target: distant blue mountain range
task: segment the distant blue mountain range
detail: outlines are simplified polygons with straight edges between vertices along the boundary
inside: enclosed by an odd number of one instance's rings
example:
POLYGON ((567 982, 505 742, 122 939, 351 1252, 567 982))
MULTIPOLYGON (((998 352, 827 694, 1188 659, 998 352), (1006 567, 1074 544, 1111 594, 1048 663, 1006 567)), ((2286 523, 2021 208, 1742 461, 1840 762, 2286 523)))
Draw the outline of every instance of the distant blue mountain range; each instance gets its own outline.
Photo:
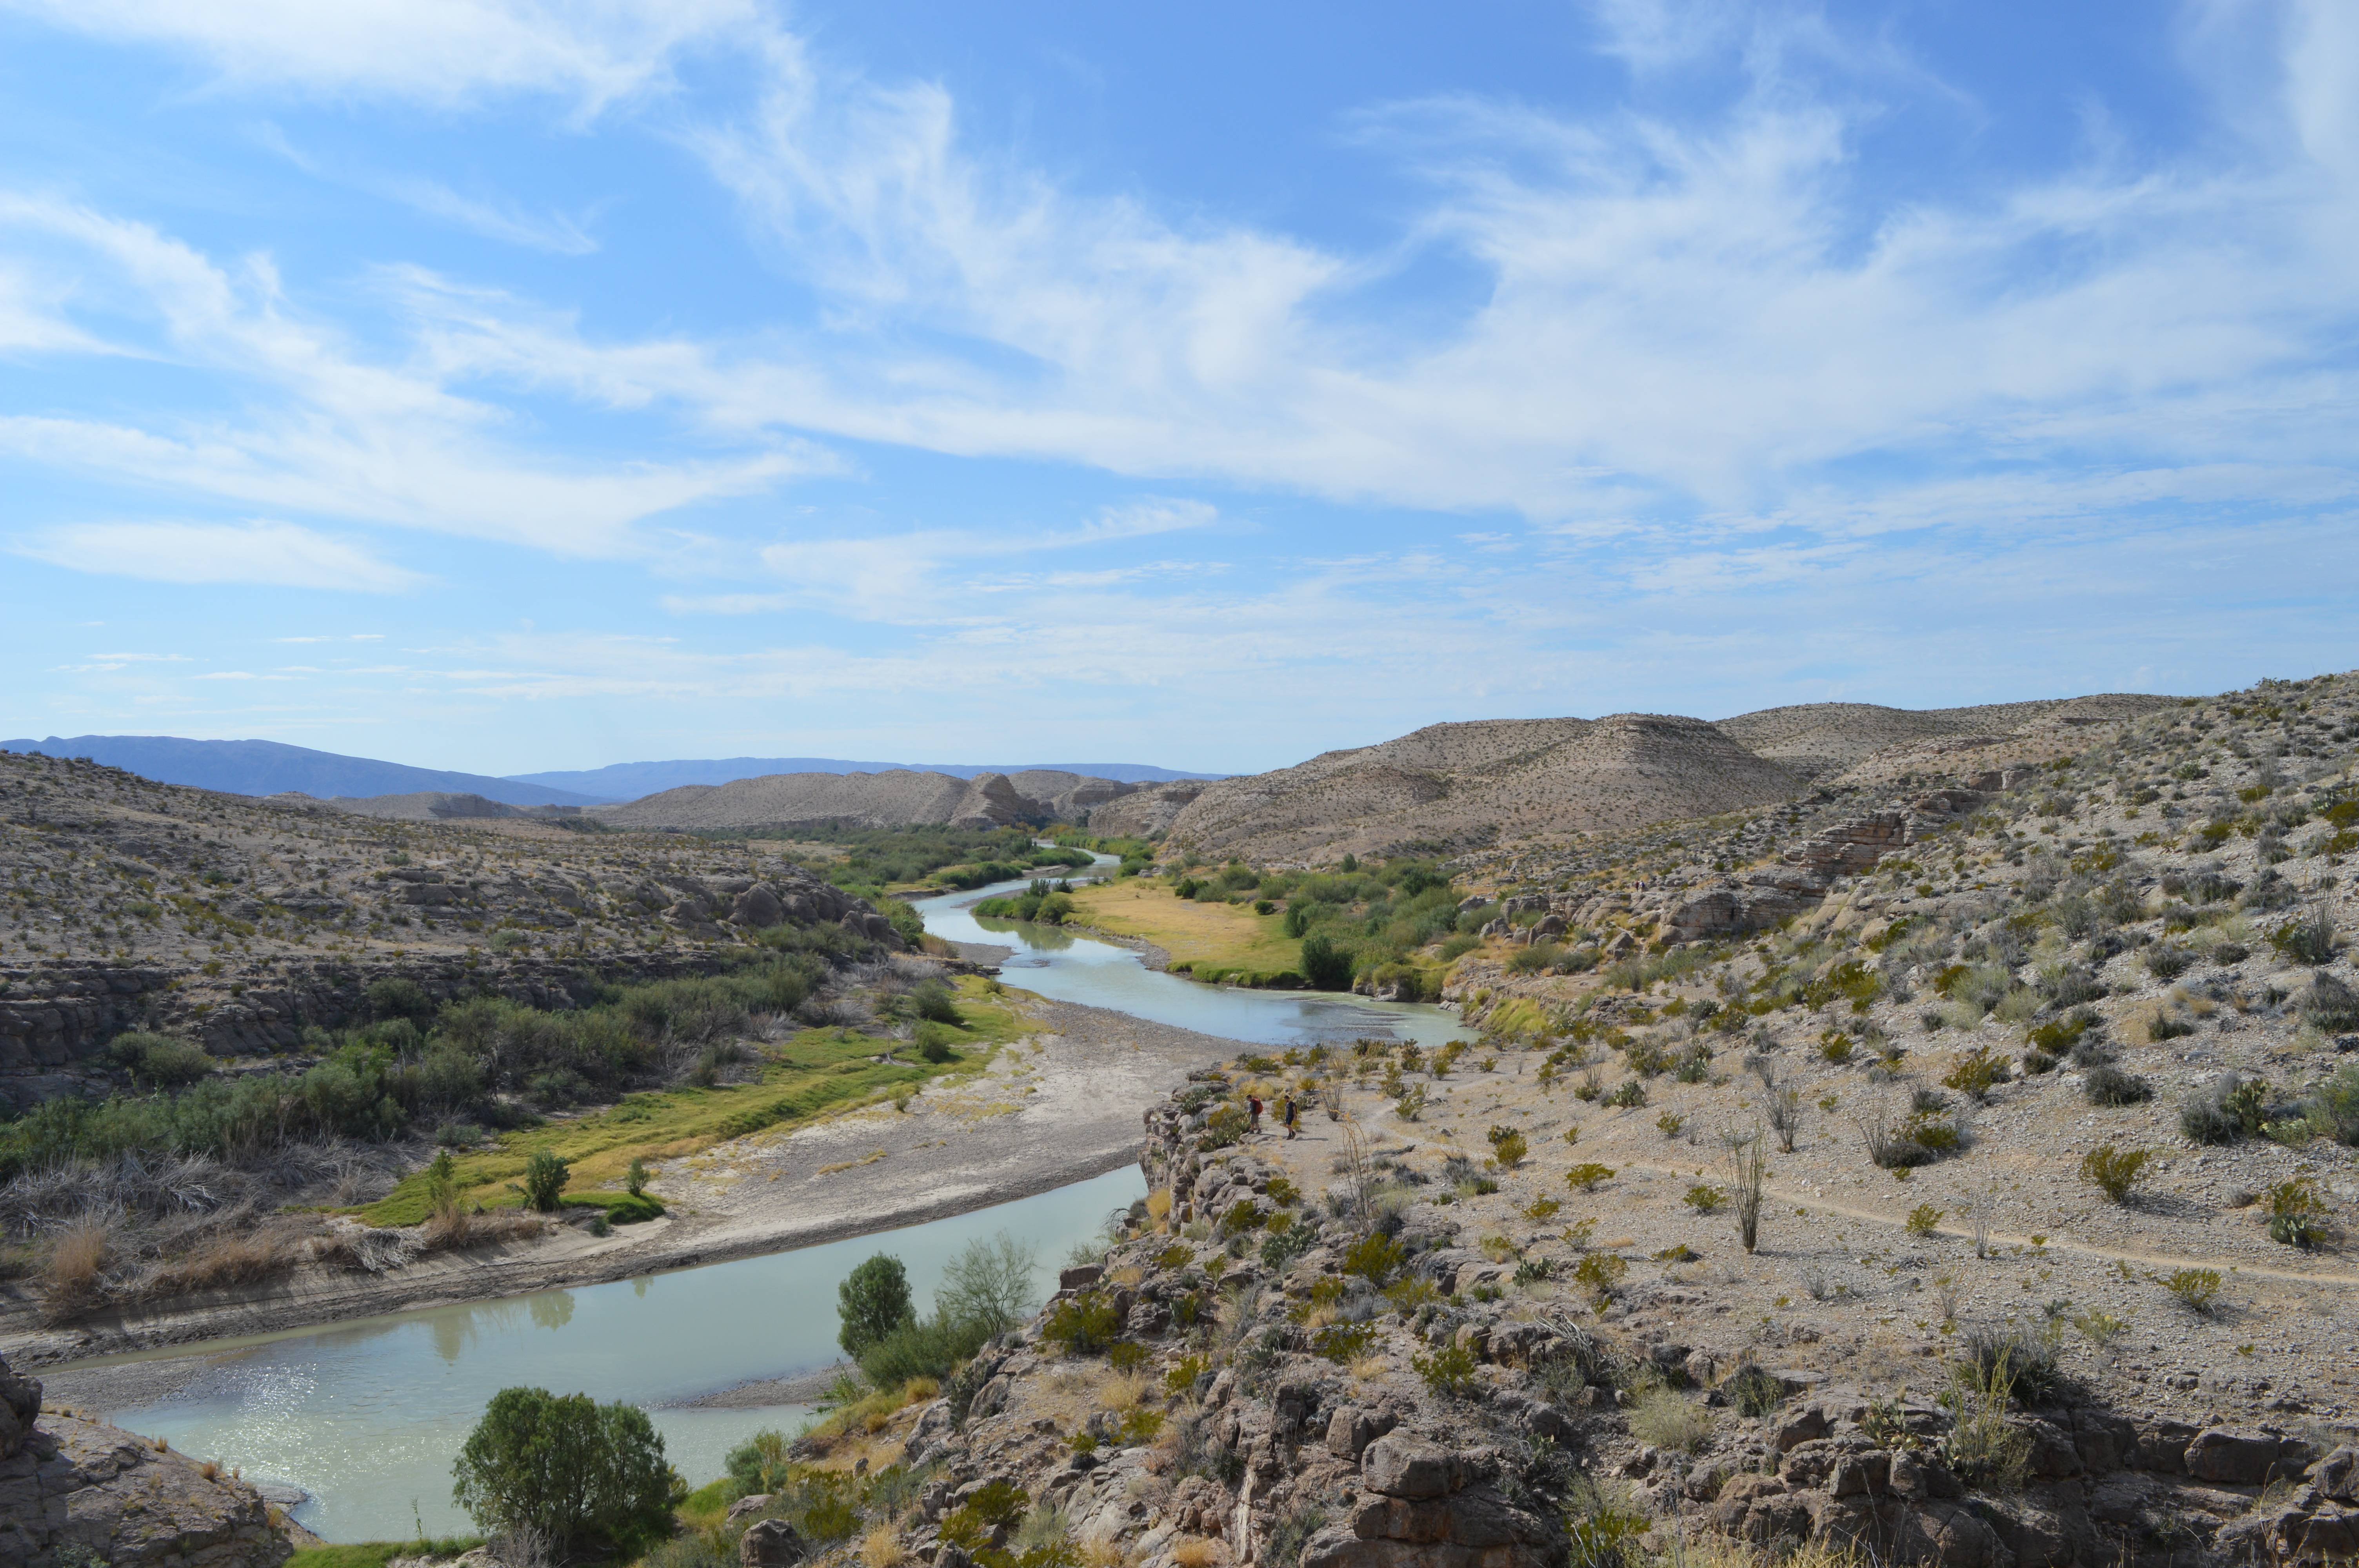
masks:
POLYGON ((1014 764, 920 764, 808 757, 744 758, 633 762, 584 771, 560 771, 509 776, 514 782, 577 792, 604 800, 628 800, 690 784, 717 785, 740 779, 790 773, 868 773, 890 771, 927 771, 969 779, 985 772, 1010 773, 1034 769, 1061 771, 1133 783, 1215 779, 1225 775, 1182 772, 1143 764, 1091 762, 1032 762, 1014 764))
POLYGON ((434 792, 472 793, 513 806, 600 804, 603 798, 493 776, 426 769, 255 740, 203 741, 158 736, 82 736, 0 741, 5 750, 62 757, 83 757, 159 782, 245 795, 264 795, 293 791, 322 798, 434 792))
POLYGON ((298 792, 322 798, 435 792, 470 793, 514 806, 557 805, 582 806, 630 800, 686 784, 714 784, 776 773, 929 771, 970 778, 983 772, 1016 773, 1029 768, 1054 769, 1132 783, 1222 777, 1122 763, 914 764, 816 758, 747 758, 621 763, 599 769, 499 777, 416 767, 261 741, 200 741, 166 736, 90 736, 0 741, 0 750, 85 758, 163 783, 254 795, 298 792))

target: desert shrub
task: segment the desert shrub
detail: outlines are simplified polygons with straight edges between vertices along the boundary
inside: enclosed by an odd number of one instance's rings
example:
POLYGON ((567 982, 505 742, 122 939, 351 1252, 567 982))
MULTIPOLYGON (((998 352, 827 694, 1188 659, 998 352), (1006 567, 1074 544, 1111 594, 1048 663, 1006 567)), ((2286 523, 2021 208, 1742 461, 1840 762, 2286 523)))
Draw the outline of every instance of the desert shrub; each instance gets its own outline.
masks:
POLYGON ((131 1073, 136 1082, 165 1089, 181 1088, 209 1076, 214 1069, 215 1062, 201 1046, 185 1040, 146 1032, 130 1032, 116 1036, 107 1049, 112 1060, 131 1073))
POLYGON ((839 1284, 839 1343, 846 1355, 858 1361, 864 1352, 914 1319, 914 1309, 905 1268, 897 1258, 882 1253, 874 1255, 853 1268, 839 1284))
POLYGON ((1112 1294, 1103 1291, 1087 1290, 1052 1304, 1042 1322, 1042 1338, 1073 1355, 1101 1354, 1113 1342, 1122 1327, 1112 1294))
POLYGON ((1407 1262, 1407 1252, 1398 1241, 1378 1230, 1362 1238, 1347 1249, 1341 1265, 1343 1272, 1366 1279, 1380 1289, 1407 1262))
POLYGON ((1930 1204, 1920 1204, 1911 1210, 1906 1220, 1906 1229, 1913 1236, 1927 1238, 1934 1234, 1945 1212, 1930 1204))
POLYGON ((2167 1292, 2182 1304, 2200 1314, 2208 1315, 2214 1308, 2223 1285, 2223 1278, 2218 1271, 2206 1268, 2181 1268, 2160 1281, 2167 1292))
POLYGON ((2274 1184, 2263 1193, 2261 1201, 2272 1239, 2286 1245, 2307 1249, 2317 1245, 2326 1236, 2328 1207, 2313 1178, 2297 1177, 2274 1184))
POLYGON ((2152 1098, 2152 1086, 2147 1079, 2110 1065, 2101 1065, 2089 1070, 2083 1081, 2083 1095, 2092 1105, 2116 1108, 2143 1102, 2152 1098))
POLYGON ((2335 931, 2323 909, 2313 909, 2310 914, 2291 919, 2267 934, 2271 946, 2288 961, 2321 967, 2333 961, 2335 931))
POLYGON ((1962 1364, 1986 1389, 2004 1379, 2017 1400, 2027 1405, 2048 1404, 2062 1387, 2062 1370, 2055 1342, 2027 1325, 2019 1323, 2002 1325, 1983 1325, 1966 1330, 1958 1341, 1962 1364))
POLYGON ((953 1059, 958 1038, 949 1026, 929 1018, 920 1022, 914 1032, 913 1041, 920 1059, 930 1065, 943 1065, 953 1059))
POLYGON ((1512 1170, 1522 1162, 1527 1152, 1527 1142, 1520 1131, 1503 1126, 1494 1126, 1487 1130, 1487 1139, 1494 1152, 1493 1161, 1501 1170, 1512 1170))
POLYGON ((2194 956, 2187 949, 2172 943, 2158 943, 2146 949, 2142 962, 2156 978, 2166 981, 2177 979, 2193 965, 2194 956))
POLYGON ((420 1021, 433 1017, 437 1005, 418 983, 406 978, 387 977, 369 982, 364 993, 372 1017, 379 1019, 402 1019, 420 1021))
POLYGON ((1642 1393, 1627 1413, 1631 1435, 1658 1448, 1684 1453, 1696 1452, 1707 1442, 1712 1430, 1710 1412, 1702 1406, 1666 1388, 1658 1387, 1642 1393))
POLYGON ((1597 1187, 1613 1179, 1616 1173, 1614 1168, 1597 1162, 1590 1162, 1576 1164, 1566 1172, 1564 1178, 1568 1184, 1585 1192, 1593 1192, 1597 1187))
POLYGON ((2199 1089, 2182 1100, 2180 1114, 2181 1134, 2193 1143, 2217 1146, 2234 1143, 2245 1133, 2237 1119, 2222 1102, 2216 1092, 2199 1089))
POLYGON ((1639 1079, 1631 1077, 1603 1097, 1603 1104, 1628 1108, 1643 1108, 1647 1102, 1647 1094, 1645 1084, 1639 1079))
POLYGON ((1310 1346, 1312 1353, 1340 1365, 1347 1365, 1371 1352, 1375 1343, 1375 1327, 1369 1323, 1340 1323, 1324 1325, 1314 1332, 1310 1346))
POLYGON ((2027 1476, 2031 1453, 2031 1434, 2009 1418, 2016 1393, 2014 1368, 2005 1354, 1989 1360, 1971 1356, 1952 1367, 1949 1388, 1940 1397, 1951 1417, 1951 1426, 1941 1441, 1940 1456, 1961 1479, 1974 1487, 1994 1490, 2017 1489, 2027 1476))
POLYGON ((540 1212, 552 1214, 559 1208, 570 1172, 569 1162, 548 1149, 535 1149, 528 1159, 523 1179, 523 1187, 527 1206, 540 1212))
POLYGON ((2333 975, 2322 972, 2316 975, 2302 995, 2299 1006, 2303 1017, 2316 1028, 2329 1032, 2359 1029, 2359 994, 2333 975))
POLYGON ((2085 1154, 2080 1167, 2081 1178, 2101 1190, 2114 1204, 2125 1204, 2152 1152, 2145 1149, 2124 1150, 2107 1142, 2085 1154))
POLYGON ((2307 1119, 2323 1134, 2347 1146, 2359 1147, 2359 1066, 2346 1065, 2317 1088, 2306 1106, 2307 1119))
POLYGON ((1958 1056, 1941 1081, 1947 1087, 1967 1094, 1977 1100, 1984 1098, 1991 1088, 2007 1077, 2007 1064, 2004 1056, 1987 1047, 1980 1047, 1958 1056))
POLYGON ((1508 973, 1520 976, 1540 973, 1558 965, 1563 957, 1563 949, 1555 943, 1542 941, 1521 947, 1509 956, 1506 967, 1508 973))
POLYGON ((562 1553, 576 1546, 637 1547, 669 1530, 671 1511, 686 1492, 665 1459, 664 1444, 645 1411, 626 1403, 595 1404, 583 1393, 560 1397, 537 1388, 516 1387, 495 1393, 454 1463, 454 1498, 486 1532, 534 1531, 562 1553))
POLYGON ((1571 1280, 1600 1306, 1610 1301, 1613 1290, 1626 1274, 1627 1266, 1624 1260, 1611 1252, 1593 1252, 1585 1254, 1572 1271, 1571 1280))
POLYGON ((1710 1215, 1717 1212, 1726 1202, 1726 1195, 1721 1188, 1700 1183, 1691 1185, 1683 1196, 1683 1202, 1700 1215, 1710 1215))
POLYGON ((955 994, 950 986, 939 979, 929 979, 917 985, 909 994, 910 1006, 918 1019, 960 1027, 965 1022, 957 1006, 955 994))
POLYGON ((1783 1382, 1756 1363, 1747 1360, 1740 1366, 1723 1387, 1731 1406, 1743 1417, 1756 1418, 1771 1413, 1781 1405, 1785 1397, 1783 1382))
POLYGON ((1430 1355, 1413 1354, 1410 1358, 1412 1367, 1431 1392, 1443 1397, 1463 1397, 1476 1387, 1475 1371, 1478 1364, 1470 1351, 1452 1343, 1436 1349, 1430 1355))

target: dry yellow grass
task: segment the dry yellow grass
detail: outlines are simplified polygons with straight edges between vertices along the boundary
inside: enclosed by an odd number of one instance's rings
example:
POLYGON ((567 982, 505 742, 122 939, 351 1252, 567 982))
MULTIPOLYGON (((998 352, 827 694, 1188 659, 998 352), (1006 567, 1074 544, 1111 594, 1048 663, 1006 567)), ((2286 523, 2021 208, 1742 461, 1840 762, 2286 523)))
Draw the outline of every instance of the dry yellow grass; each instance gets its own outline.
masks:
POLYGON ((890 1524, 878 1524, 867 1531, 861 1541, 858 1554, 864 1568, 898 1568, 907 1559, 907 1552, 897 1530, 890 1524))
POLYGON ((1170 1553, 1175 1568, 1211 1568, 1226 1561, 1227 1553, 1222 1543, 1207 1537, 1188 1536, 1180 1539, 1171 1545, 1170 1553))
POLYGON ((85 1220, 62 1229, 51 1243, 44 1270, 44 1316, 54 1323, 85 1309, 97 1297, 111 1249, 106 1227, 97 1222, 85 1220))
POLYGON ((1108 1373, 1098 1386, 1097 1397, 1100 1406, 1106 1411, 1122 1411, 1136 1408, 1147 1398, 1151 1389, 1150 1381, 1141 1374, 1108 1373))
POLYGON ((1147 1211, 1150 1221, 1159 1228, 1166 1223, 1173 1206, 1173 1196, 1169 1187, 1152 1191, 1147 1198, 1147 1211))

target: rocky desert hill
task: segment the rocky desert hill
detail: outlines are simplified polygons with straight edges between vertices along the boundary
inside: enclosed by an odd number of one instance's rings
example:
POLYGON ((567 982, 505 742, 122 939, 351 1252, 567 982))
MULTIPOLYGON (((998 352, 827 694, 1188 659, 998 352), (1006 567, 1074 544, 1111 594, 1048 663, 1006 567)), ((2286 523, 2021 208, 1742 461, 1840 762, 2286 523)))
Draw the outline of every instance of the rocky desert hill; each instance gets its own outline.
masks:
POLYGON ((943 773, 898 770, 866 773, 806 773, 767 775, 715 785, 688 785, 619 806, 592 808, 589 816, 611 826, 645 828, 788 829, 825 827, 880 828, 935 825, 962 828, 985 828, 1086 817, 1092 809, 1132 793, 1138 785, 1053 770, 1025 771, 1012 775, 984 772, 969 780, 943 773))
POLYGON ((0 1103, 24 1105, 66 1094, 103 1093, 121 1075, 99 1052, 124 1028, 171 1029, 223 1057, 293 1050, 307 1024, 334 1028, 364 1014, 362 996, 371 980, 399 974, 444 997, 462 988, 532 994, 597 985, 600 976, 647 978, 707 970, 767 926, 840 923, 872 941, 899 942, 884 915, 792 863, 748 848, 617 833, 587 834, 504 816, 423 823, 356 815, 338 805, 284 796, 261 799, 154 783, 114 768, 33 754, 0 753, 0 1103))
MULTIPOLYGON (((1817 779, 1912 745, 1983 746, 2031 733, 2132 718, 2173 702, 2165 697, 2108 696, 1919 712, 1859 704, 1812 704, 1769 709, 1713 722, 1673 716, 1620 714, 1592 720, 1574 718, 1438 724, 1377 745, 1326 753, 1288 769, 1210 783, 1169 817, 1171 844, 1206 857, 1238 858, 1258 864, 1325 863, 1353 854, 1452 853, 1530 840, 1624 831, 1658 822, 1710 816, 1799 796, 1817 779)), ((1130 830, 1152 819, 1130 800, 1100 807, 1092 824, 1100 833, 1130 830)))
POLYGON ((913 1557, 957 1568, 993 1524, 1143 1567, 1755 1568, 1881 1563, 1923 1568, 2321 1568, 2359 1561, 2359 1280, 2351 1251, 2359 1206, 2359 676, 2283 682, 2095 721, 1960 731, 1877 722, 1886 745, 1851 757, 1780 715, 1825 777, 1791 803, 1460 860, 1462 925, 1430 947, 1472 1036, 1432 1051, 1390 1039, 1248 1051, 1147 1114, 1145 1197, 1065 1276, 1044 1315, 925 1394, 881 1395, 803 1442, 813 1464, 921 1466, 920 1508, 864 1515, 913 1557))

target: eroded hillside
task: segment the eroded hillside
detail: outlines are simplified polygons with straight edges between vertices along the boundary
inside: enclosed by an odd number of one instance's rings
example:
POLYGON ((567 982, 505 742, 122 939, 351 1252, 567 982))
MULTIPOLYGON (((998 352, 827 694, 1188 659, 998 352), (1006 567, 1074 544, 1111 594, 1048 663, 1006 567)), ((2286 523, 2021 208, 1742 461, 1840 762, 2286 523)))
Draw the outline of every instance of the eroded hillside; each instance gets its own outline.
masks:
MULTIPOLYGON (((1169 819, 1169 842, 1188 853, 1266 863, 1332 863, 1344 855, 1443 854, 1623 833, 1652 824, 1730 812, 1799 796, 1815 781, 1906 748, 1932 746, 1958 755, 2013 741, 2136 718, 2174 699, 2110 696, 1920 712, 1853 704, 1818 704, 1771 709, 1716 722, 1649 715, 1439 724, 1372 747, 1330 752, 1288 769, 1212 783, 1169 819)), ((1139 814, 1126 801, 1101 810, 1099 832, 1136 830, 1139 814)))

